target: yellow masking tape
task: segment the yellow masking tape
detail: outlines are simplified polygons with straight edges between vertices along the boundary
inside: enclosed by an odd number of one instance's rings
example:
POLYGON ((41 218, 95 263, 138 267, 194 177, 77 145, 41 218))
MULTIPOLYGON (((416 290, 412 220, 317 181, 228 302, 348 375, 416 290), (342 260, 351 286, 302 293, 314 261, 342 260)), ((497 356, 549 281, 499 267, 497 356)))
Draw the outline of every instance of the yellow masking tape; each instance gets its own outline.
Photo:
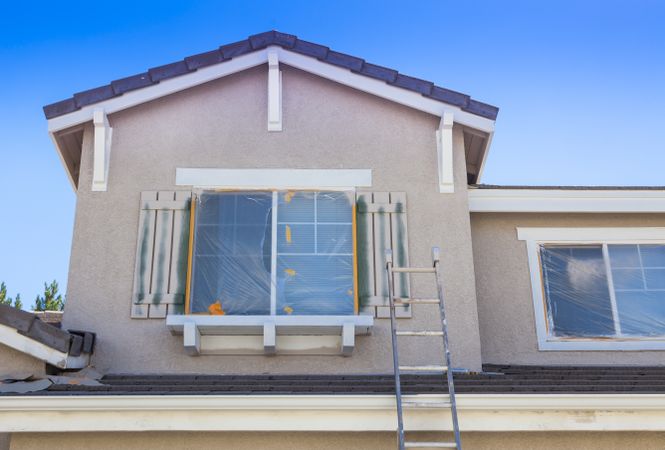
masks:
POLYGON ((289 314, 293 313, 294 309, 289 306, 286 306, 282 309, 288 314, 289 314))
POLYGON ((285 235, 286 241, 287 243, 291 243, 292 239, 292 235, 290 226, 286 225, 285 228, 285 235))
POLYGON ((293 269, 285 269, 285 273, 289 275, 290 276, 294 276, 296 275, 296 271, 293 269))
POLYGON ((208 311, 211 316, 212 315, 224 315, 225 313, 219 300, 218 300, 210 305, 209 304, 208 311))

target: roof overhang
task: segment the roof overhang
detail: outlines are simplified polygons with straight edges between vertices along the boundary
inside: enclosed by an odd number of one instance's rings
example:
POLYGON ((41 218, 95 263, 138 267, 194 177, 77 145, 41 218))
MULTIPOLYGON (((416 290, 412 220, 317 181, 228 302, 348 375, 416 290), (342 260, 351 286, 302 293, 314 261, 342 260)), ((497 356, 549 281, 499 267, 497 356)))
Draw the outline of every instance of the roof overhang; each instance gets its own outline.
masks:
POLYGON ((389 84, 383 80, 362 75, 347 68, 324 62, 319 59, 273 45, 243 55, 172 78, 165 79, 157 83, 82 107, 74 111, 48 119, 48 131, 59 153, 73 186, 76 190, 77 163, 71 159, 81 141, 81 125, 92 122, 96 111, 108 115, 181 91, 261 65, 268 65, 268 53, 277 53, 280 62, 324 78, 414 109, 440 117, 447 113, 452 115, 454 123, 463 126, 468 135, 468 145, 473 145, 473 155, 469 165, 473 167, 473 182, 477 182, 481 174, 494 131, 496 121, 464 110, 460 107, 429 98, 418 92, 389 84))
MULTIPOLYGON (((0 397, 0 432, 158 431, 394 431, 396 417, 394 395, 255 395, 95 396, 30 396, 0 397)), ((460 430, 501 432, 520 431, 665 431, 665 394, 457 394, 460 430)), ((405 429, 415 431, 450 431, 449 409, 433 407, 405 410, 405 429)), ((404 400, 436 403, 446 399, 447 395, 405 395, 404 400)))
POLYGON ((523 189, 502 189, 470 188, 468 192, 470 212, 481 213, 499 213, 503 212, 518 213, 665 213, 665 189, 642 188, 628 189, 523 189))

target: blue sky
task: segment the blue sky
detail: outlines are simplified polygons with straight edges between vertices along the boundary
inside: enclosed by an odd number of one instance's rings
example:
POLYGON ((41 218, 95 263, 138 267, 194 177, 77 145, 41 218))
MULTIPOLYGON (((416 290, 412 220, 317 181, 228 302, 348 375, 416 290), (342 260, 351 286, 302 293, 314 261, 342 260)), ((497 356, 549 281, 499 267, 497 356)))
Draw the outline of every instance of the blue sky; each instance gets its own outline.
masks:
POLYGON ((665 1, 559 1, 553 2, 411 1, 318 2, 314 1, 143 2, 118 0, 110 2, 34 2, 28 7, 15 2, 4 5, 0 21, 0 196, 4 212, 0 221, 0 280, 7 282, 11 296, 20 291, 25 303, 31 303, 44 281, 56 279, 64 286, 66 281, 76 199, 47 134, 41 107, 77 92, 270 29, 277 29, 468 94, 501 108, 496 133, 483 182, 501 184, 665 185, 665 136, 665 1))

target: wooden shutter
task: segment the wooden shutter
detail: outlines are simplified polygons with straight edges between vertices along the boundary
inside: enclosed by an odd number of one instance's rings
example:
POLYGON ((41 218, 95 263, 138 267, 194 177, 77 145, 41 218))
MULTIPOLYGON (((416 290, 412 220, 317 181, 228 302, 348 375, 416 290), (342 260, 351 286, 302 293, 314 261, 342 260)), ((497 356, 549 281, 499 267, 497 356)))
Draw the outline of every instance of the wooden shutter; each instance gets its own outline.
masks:
MULTIPOLYGON (((361 314, 372 314, 379 318, 389 317, 389 305, 385 253, 386 248, 391 248, 393 252, 393 259, 395 267, 408 266, 408 247, 406 201, 406 192, 364 192, 357 194, 357 225, 358 241, 357 245, 359 309, 361 314)), ((394 276, 394 291, 397 297, 408 297, 410 289, 408 274, 402 273, 394 276)), ((410 305, 399 305, 396 309, 396 317, 411 317, 410 305)))
POLYGON ((191 192, 187 191, 148 191, 141 194, 139 224, 131 314, 131 318, 164 318, 168 314, 183 314, 187 272, 191 192))

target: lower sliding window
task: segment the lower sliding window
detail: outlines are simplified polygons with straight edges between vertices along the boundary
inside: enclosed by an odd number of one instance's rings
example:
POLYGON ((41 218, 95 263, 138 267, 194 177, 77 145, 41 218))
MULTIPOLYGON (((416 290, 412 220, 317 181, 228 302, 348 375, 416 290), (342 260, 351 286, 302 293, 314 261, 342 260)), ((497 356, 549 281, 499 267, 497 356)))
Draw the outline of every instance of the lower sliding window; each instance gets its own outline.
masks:
POLYGON ((543 288, 546 305, 549 334, 556 337, 643 337, 648 338, 665 336, 665 244, 602 244, 558 245, 541 244, 539 249, 542 269, 543 288))

